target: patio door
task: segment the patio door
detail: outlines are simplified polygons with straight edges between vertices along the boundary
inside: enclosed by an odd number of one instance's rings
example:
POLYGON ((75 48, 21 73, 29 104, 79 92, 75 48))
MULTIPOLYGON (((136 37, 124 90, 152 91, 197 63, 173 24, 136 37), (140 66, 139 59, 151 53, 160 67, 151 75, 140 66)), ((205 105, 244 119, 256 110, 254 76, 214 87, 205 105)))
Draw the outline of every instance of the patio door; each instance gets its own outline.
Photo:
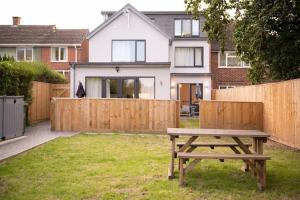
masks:
POLYGON ((121 78, 105 78, 104 80, 105 84, 105 88, 103 88, 105 92, 104 93, 104 98, 138 98, 138 94, 137 79, 135 78, 123 78, 119 77, 121 78))

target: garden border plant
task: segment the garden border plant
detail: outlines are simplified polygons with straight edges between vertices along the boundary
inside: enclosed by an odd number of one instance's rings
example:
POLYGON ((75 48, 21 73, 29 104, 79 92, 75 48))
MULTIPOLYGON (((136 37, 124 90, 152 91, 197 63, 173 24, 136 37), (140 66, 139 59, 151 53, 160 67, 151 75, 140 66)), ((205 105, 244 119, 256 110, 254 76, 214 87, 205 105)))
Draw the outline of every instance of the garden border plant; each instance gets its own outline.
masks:
POLYGON ((0 62, 0 95, 20 96, 18 95, 24 96, 26 102, 30 105, 32 100, 31 93, 32 85, 32 81, 37 81, 49 83, 65 83, 65 79, 62 75, 57 72, 53 70, 46 64, 38 62, 16 62, 12 61, 6 61, 0 62))

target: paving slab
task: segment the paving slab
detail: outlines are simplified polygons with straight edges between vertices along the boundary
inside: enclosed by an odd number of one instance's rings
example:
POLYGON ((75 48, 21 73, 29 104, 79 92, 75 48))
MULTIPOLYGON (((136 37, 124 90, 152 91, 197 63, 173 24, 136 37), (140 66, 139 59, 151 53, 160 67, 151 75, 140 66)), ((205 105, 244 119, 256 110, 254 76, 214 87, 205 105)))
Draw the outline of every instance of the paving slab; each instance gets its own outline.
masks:
POLYGON ((16 155, 33 148, 47 142, 59 137, 69 137, 74 135, 78 133, 79 132, 65 132, 51 131, 50 128, 50 122, 48 121, 46 122, 42 122, 37 124, 33 126, 27 127, 25 133, 25 137, 19 138, 21 139, 14 139, 10 141, 9 140, 1 142, 0 143, 0 161, 16 155))

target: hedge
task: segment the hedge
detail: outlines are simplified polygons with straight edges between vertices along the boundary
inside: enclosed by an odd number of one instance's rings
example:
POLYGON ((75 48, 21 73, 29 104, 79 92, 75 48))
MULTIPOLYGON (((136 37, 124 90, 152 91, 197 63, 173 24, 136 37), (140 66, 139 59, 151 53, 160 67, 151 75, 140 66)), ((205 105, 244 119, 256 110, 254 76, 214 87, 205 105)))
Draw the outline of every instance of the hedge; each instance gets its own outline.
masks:
POLYGON ((22 95, 25 97, 25 101, 30 104, 31 102, 31 91, 32 85, 31 81, 37 81, 51 83, 64 83, 65 81, 64 76, 51 69, 48 65, 42 63, 34 62, 18 62, 6 61, 4 62, 0 62, 0 96, 5 95, 15 96, 22 95))

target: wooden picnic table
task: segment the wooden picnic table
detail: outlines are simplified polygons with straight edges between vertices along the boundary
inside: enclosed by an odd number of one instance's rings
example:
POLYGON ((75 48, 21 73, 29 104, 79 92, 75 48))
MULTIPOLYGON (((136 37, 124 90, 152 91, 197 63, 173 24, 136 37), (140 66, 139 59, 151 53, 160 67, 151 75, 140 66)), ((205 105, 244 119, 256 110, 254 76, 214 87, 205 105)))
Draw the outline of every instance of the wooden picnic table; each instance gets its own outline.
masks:
MULTIPOLYGON (((259 179, 260 189, 263 190, 265 186, 265 163, 264 161, 260 167, 260 160, 264 160, 269 159, 263 155, 263 145, 267 140, 270 135, 261 131, 255 130, 242 130, 220 129, 198 129, 176 128, 168 128, 167 132, 170 137, 171 143, 171 158, 168 178, 170 179, 174 178, 174 162, 178 155, 180 155, 180 158, 185 162, 181 163, 179 161, 179 169, 190 158, 196 159, 185 169, 181 169, 180 173, 180 177, 184 175, 184 170, 188 171, 192 168, 202 159, 219 159, 220 161, 224 161, 224 159, 240 159, 244 161, 246 165, 246 171, 251 170, 253 175, 260 174, 259 179), (227 147, 231 148, 236 155, 214 154, 199 154, 191 153, 198 147, 205 147, 205 146, 213 148, 216 147, 227 147), (194 141, 198 138, 205 136, 213 137, 218 139, 222 137, 229 137, 233 139, 236 143, 223 143, 195 144, 194 141), (180 137, 186 137, 189 139, 183 143, 177 144, 178 150, 176 148, 176 139, 180 137), (243 142, 240 138, 252 138, 252 144, 247 144, 243 142), (248 148, 252 145, 252 149, 248 148), (238 146, 241 150, 237 149, 238 146)), ((182 186, 183 183, 183 176, 180 182, 182 186)))

